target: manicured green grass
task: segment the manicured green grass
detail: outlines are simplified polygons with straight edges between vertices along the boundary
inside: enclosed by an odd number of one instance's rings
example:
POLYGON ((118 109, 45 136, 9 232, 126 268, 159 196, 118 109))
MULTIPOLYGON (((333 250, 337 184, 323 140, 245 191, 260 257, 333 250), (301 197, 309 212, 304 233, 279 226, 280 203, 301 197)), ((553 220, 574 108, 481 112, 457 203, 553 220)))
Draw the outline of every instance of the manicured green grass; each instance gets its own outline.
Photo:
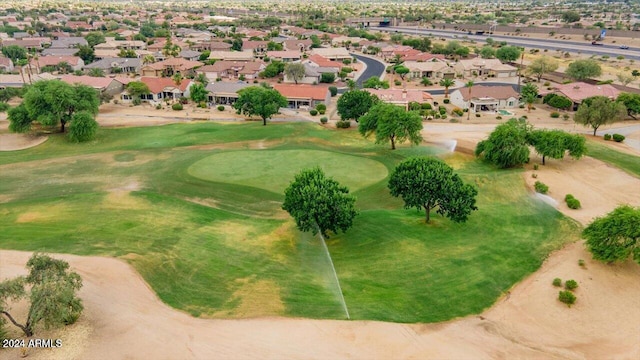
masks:
POLYGON ((386 178, 388 174, 387 169, 383 164, 367 158, 327 151, 311 150, 274 150, 256 151, 238 151, 215 154, 196 162, 188 168, 189 174, 198 178, 215 182, 229 183, 259 188, 278 193, 282 193, 296 174, 304 169, 319 166, 324 170, 327 175, 348 187, 353 191, 369 186, 386 178))
POLYGON ((359 137, 355 131, 330 131, 311 124, 227 125, 206 123, 174 125, 155 128, 101 129, 99 140, 86 146, 65 143, 55 138, 37 148, 0 155, 0 248, 121 257, 131 263, 165 302, 198 316, 237 317, 275 314, 319 318, 344 318, 331 269, 319 238, 297 232, 290 217, 280 209, 283 189, 300 167, 319 165, 352 188, 361 212, 352 229, 327 240, 352 318, 407 322, 432 322, 479 312, 519 280, 536 269, 551 250, 577 237, 577 225, 526 192, 520 170, 499 171, 468 158, 450 158, 463 178, 479 187, 478 210, 466 224, 456 224, 434 215, 431 225, 424 224, 423 212, 403 209, 400 201, 390 196, 386 188, 389 171, 406 156, 435 154, 439 151, 424 147, 390 150, 359 137), (258 143, 266 143, 271 148, 258 150, 258 143))
POLYGON ((640 157, 611 149, 611 148, 593 141, 588 141, 587 146, 588 150, 587 154, 592 157, 602 161, 606 162, 619 168, 637 177, 640 177, 640 157))

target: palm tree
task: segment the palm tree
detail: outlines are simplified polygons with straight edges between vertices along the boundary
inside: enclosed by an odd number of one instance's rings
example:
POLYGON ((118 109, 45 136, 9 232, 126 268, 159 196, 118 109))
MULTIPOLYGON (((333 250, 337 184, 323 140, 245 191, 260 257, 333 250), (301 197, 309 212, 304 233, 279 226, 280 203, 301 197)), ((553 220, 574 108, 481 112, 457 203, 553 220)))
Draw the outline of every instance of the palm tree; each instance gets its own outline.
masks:
POLYGON ((183 77, 180 73, 176 73, 172 78, 175 83, 179 86, 181 83, 183 79, 183 77))
POLYGON ((199 73, 194 79, 194 81, 198 82, 206 86, 208 84, 209 80, 204 73, 199 73))
POLYGON ((453 86, 455 85, 455 81, 453 79, 443 78, 444 79, 440 80, 439 85, 444 87, 445 89, 444 96, 445 94, 445 99, 448 98, 449 92, 449 87, 453 86))
POLYGON ((155 58, 153 55, 149 54, 143 57, 142 61, 144 65, 154 63, 156 59, 155 58))
POLYGON ((470 116, 470 112, 471 112, 470 108, 471 100, 471 90, 474 85, 474 82, 472 81, 468 81, 465 85, 468 89, 468 99, 469 105, 467 109, 467 113, 468 115, 467 120, 469 120, 470 116))

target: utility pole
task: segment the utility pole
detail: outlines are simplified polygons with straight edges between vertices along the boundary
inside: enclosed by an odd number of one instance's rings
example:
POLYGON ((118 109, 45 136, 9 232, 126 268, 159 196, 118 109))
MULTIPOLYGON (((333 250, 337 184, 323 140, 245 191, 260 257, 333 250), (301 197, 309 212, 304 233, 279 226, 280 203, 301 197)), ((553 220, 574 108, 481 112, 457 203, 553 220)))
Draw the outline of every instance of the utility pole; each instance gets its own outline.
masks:
POLYGON ((517 91, 519 95, 520 98, 521 96, 521 76, 523 64, 524 54, 525 54, 524 47, 521 56, 521 60, 520 65, 518 69, 518 80, 517 91))

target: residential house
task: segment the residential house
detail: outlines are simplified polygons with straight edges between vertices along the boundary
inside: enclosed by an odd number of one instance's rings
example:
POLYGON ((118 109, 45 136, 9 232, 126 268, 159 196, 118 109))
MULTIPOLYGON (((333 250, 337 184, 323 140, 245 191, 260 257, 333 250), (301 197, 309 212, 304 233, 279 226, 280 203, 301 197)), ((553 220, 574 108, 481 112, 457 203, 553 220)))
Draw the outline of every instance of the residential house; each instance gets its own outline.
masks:
POLYGON ((312 108, 319 104, 329 105, 331 97, 327 86, 319 85, 297 84, 298 85, 290 84, 274 84, 273 88, 286 98, 288 102, 288 107, 296 109, 301 108, 312 108))
POLYGON ((212 51, 231 51, 232 44, 226 43, 222 41, 209 41, 207 42, 203 42, 195 43, 190 46, 190 49, 196 51, 203 51, 207 50, 212 51))
POLYGON ((431 95, 425 91, 412 89, 409 90, 405 89, 374 89, 366 88, 364 90, 378 97, 383 102, 396 105, 401 106, 407 110, 409 110, 409 104, 414 102, 419 104, 428 103, 432 103, 433 99, 431 95))
POLYGON ((0 57, 0 72, 5 72, 3 73, 12 72, 14 69, 14 65, 11 59, 9 58, 4 57, 0 57))
POLYGON ((584 99, 595 96, 603 96, 612 100, 616 100, 621 91, 612 86, 607 84, 603 85, 594 85, 582 82, 575 82, 556 86, 551 92, 568 97, 573 103, 573 108, 575 111, 584 99))
POLYGON ((400 60, 404 62, 409 61, 423 62, 432 61, 438 61, 445 62, 445 56, 441 54, 434 54, 422 52, 413 49, 405 52, 399 52, 400 56, 401 56, 400 60))
POLYGON ((146 50, 147 46, 144 41, 130 40, 115 40, 115 38, 107 38, 105 43, 98 44, 94 46, 94 50, 122 50, 120 49, 129 50, 146 50))
POLYGON ((455 70, 446 63, 441 61, 431 61, 425 62, 407 61, 402 64, 410 70, 408 77, 414 79, 421 79, 425 77, 431 79, 440 79, 442 78, 455 79, 455 70))
POLYGON ((192 50, 183 50, 179 53, 178 57, 188 60, 193 61, 198 61, 201 54, 200 52, 192 50))
POLYGON ((391 45, 381 48, 380 52, 380 56, 386 61, 392 60, 396 55, 398 53, 405 52, 409 50, 413 50, 413 48, 409 46, 397 45, 391 45))
MULTIPOLYGON (((42 56, 37 58, 32 58, 30 61, 31 66, 36 69, 37 73, 40 73, 42 69, 47 66, 55 66, 61 63, 65 62, 71 66, 72 71, 81 70, 84 65, 84 61, 80 57, 74 56, 42 56)), ((29 66, 25 65, 24 70, 29 66)))
POLYGON ((272 60, 284 62, 288 62, 299 61, 302 57, 302 53, 297 50, 289 50, 287 51, 268 51, 267 54, 268 58, 272 60))
POLYGON ((9 87, 20 88, 27 84, 35 82, 42 80, 51 80, 56 78, 49 74, 34 74, 30 76, 27 71, 21 75, 11 74, 0 74, 0 89, 4 89, 9 87))
POLYGON ((114 49, 98 49, 94 50, 94 60, 98 60, 117 57, 120 53, 120 50, 114 49))
POLYGON ((475 85, 469 88, 460 88, 453 91, 450 96, 451 103, 463 109, 470 109, 474 112, 495 112, 501 109, 517 108, 519 101, 519 95, 511 85, 496 86, 475 85))
POLYGON ((26 39, 18 40, 14 40, 8 39, 2 41, 2 46, 15 45, 23 47, 29 51, 38 51, 51 44, 51 39, 47 38, 28 38, 26 39))
POLYGON ((248 80, 257 79, 260 72, 264 70, 266 66, 263 61, 236 61, 220 60, 211 65, 206 65, 196 69, 198 74, 203 73, 211 81, 221 78, 232 79, 236 79, 242 76, 248 80))
POLYGON ((128 58, 113 57, 109 58, 105 58, 100 60, 84 66, 83 69, 84 71, 88 71, 94 68, 102 69, 106 74, 113 73, 132 74, 130 73, 137 74, 140 70, 142 62, 140 58, 128 58))
POLYGON ((93 29, 93 26, 89 24, 85 21, 67 21, 65 25, 67 27, 72 29, 73 30, 89 30, 93 29))
POLYGON ((352 55, 344 48, 316 48, 312 50, 312 54, 319 55, 331 60, 342 61, 346 59, 352 60, 352 55))
POLYGON ((488 59, 476 58, 474 59, 466 59, 458 61, 453 67, 459 75, 460 73, 465 77, 477 76, 482 77, 497 77, 501 78, 508 77, 513 77, 517 76, 517 68, 508 64, 504 64, 498 59, 488 59))
POLYGON ((332 39, 331 40, 331 45, 335 47, 344 47, 348 49, 351 45, 356 45, 360 46, 360 43, 367 40, 363 38, 357 37, 341 36, 339 36, 332 39))
POLYGON ((64 37, 56 40, 51 41, 51 45, 50 48, 61 48, 63 49, 76 48, 80 46, 88 46, 88 42, 82 37, 64 37))
POLYGON ((72 56, 79 52, 77 48, 49 48, 47 49, 42 50, 41 55, 42 56, 72 56))
MULTIPOLYGON (((172 78, 148 77, 142 76, 139 81, 145 83, 149 89, 151 93, 141 96, 142 101, 156 102, 177 100, 183 97, 189 97, 189 90, 192 84, 191 80, 184 79, 178 84, 175 83, 172 78)), ((126 102, 133 100, 132 96, 128 94, 126 89, 120 98, 126 102)))
POLYGON ((214 60, 242 61, 251 61, 255 59, 252 51, 211 51, 209 59, 214 60))
POLYGON ((117 79, 119 78, 101 77, 94 77, 83 75, 84 76, 66 75, 60 78, 60 80, 69 84, 80 84, 88 86, 94 88, 102 94, 113 96, 120 93, 124 90, 124 84, 117 79))
POLYGON ((165 76, 172 76, 175 74, 179 73, 185 76, 191 73, 195 73, 195 68, 202 66, 203 62, 186 60, 181 58, 170 58, 166 60, 142 66, 141 71, 143 76, 154 76, 158 77, 165 76))
POLYGON ((310 51, 311 49, 312 44, 312 40, 308 39, 303 39, 299 40, 286 40, 282 43, 285 50, 302 52, 310 51))
POLYGON ((208 98, 210 103, 217 104, 227 105, 231 105, 237 100, 239 96, 238 91, 252 85, 244 82, 217 82, 215 83, 209 83, 206 87, 206 89, 209 93, 208 98))
POLYGON ((334 61, 324 57, 320 55, 315 54, 310 56, 302 61, 303 63, 307 63, 312 66, 326 68, 335 68, 338 73, 345 65, 341 62, 334 61))
POLYGON ((265 55, 267 50, 268 42, 269 41, 257 41, 243 40, 242 49, 244 51, 251 51, 257 57, 261 57, 265 55))

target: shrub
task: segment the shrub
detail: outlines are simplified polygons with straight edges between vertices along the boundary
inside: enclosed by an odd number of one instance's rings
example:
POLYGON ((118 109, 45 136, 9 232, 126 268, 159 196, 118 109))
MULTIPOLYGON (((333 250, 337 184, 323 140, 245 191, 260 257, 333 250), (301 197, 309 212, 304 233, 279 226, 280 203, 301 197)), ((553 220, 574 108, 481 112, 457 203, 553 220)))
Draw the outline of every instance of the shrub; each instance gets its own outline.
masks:
POLYGON ((351 124, 350 121, 345 121, 341 120, 337 122, 336 125, 337 128, 349 128, 351 124))
POLYGON ((497 116, 496 117, 497 120, 502 120, 502 116, 499 115, 497 116))
POLYGON ((575 197, 571 194, 566 194, 564 200, 566 201, 570 199, 572 199, 575 197))
POLYGON ((579 200, 574 198, 569 198, 571 199, 567 199, 566 202, 567 206, 571 209, 577 209, 581 208, 581 204, 579 200))
POLYGON ((333 86, 330 86, 328 89, 330 92, 331 97, 333 97, 337 95, 338 91, 337 87, 333 86))
POLYGON ((534 164, 533 166, 533 170, 538 170, 539 169, 539 165, 538 164, 534 164))
POLYGON ((326 117, 322 117, 321 116, 320 121, 322 124, 326 124, 328 122, 328 118, 326 117))
POLYGON ((318 110, 318 113, 322 115, 324 115, 326 112, 326 110, 322 109, 324 110, 318 110))
POLYGON ((564 121, 565 121, 569 120, 570 116, 567 114, 563 114, 562 117, 564 121))
POLYGON ((452 115, 462 116, 464 113, 465 112, 461 109, 456 107, 457 108, 454 108, 451 112, 452 115))
POLYGON ((217 106, 217 109, 220 111, 224 111, 225 109, 226 108, 222 105, 218 105, 220 106, 217 106))
POLYGON ((440 119, 442 115, 446 116, 446 114, 439 115, 441 114, 438 113, 434 115, 435 120, 436 119, 440 119))
POLYGON ((446 107, 442 106, 439 106, 438 110, 440 114, 445 114, 447 111, 446 107))
POLYGON ((162 109, 162 105, 161 104, 157 104, 155 108, 158 110, 162 109))
POLYGON ((574 290, 578 287, 578 283, 574 280, 567 280, 565 283, 565 289, 573 291, 574 290))
POLYGON ((520 118, 520 120, 527 120, 528 119, 527 115, 522 115, 520 118))
POLYGON ((309 113, 310 113, 311 116, 316 116, 318 113, 319 112, 315 109, 311 109, 309 113))
POLYGON ((172 105, 172 109, 176 111, 183 110, 183 105, 180 103, 175 103, 172 105))
POLYGON ((584 260, 583 259, 579 259, 578 264, 581 267, 585 267, 585 265, 586 265, 584 260))
POLYGON ((611 134, 604 134, 604 140, 608 141, 611 140, 612 137, 611 134))
POLYGON ((188 98, 184 97, 181 97, 179 100, 180 103, 183 104, 188 104, 188 98))
POLYGON ((615 142, 620 142, 624 141, 625 138, 626 137, 620 134, 614 134, 613 133, 612 138, 615 142))
POLYGON ((447 118, 447 114, 442 114, 441 117, 441 119, 446 119, 447 118))
POLYGON ((550 114, 551 118, 558 118, 560 117, 560 113, 556 112, 551 112, 550 114))
POLYGON ((567 304, 569 307, 576 302, 576 296, 570 291, 560 291, 559 294, 558 298, 561 302, 567 304))
POLYGON ((558 287, 562 286, 562 280, 559 278, 555 278, 552 283, 554 287, 555 286, 558 287))
POLYGON ((325 104, 319 103, 321 104, 317 104, 315 107, 316 110, 321 111, 325 110, 326 112, 326 108, 327 108, 325 104))
POLYGON ((403 83, 399 80, 395 80, 394 83, 396 86, 399 86, 403 83))
POLYGON ((450 103, 450 99, 447 98, 443 100, 444 105, 445 104, 449 104, 450 103))
POLYGON ((431 104, 427 103, 422 103, 421 105, 421 109, 427 110, 431 110, 432 108, 431 104))
POLYGON ((534 185, 535 191, 542 194, 546 194, 548 192, 548 188, 549 189, 547 185, 539 181, 536 181, 534 185))
POLYGON ((475 117, 479 117, 477 118, 481 117, 481 114, 480 113, 476 113, 475 116, 475 117))
POLYGON ((550 86, 550 82, 549 81, 545 81, 543 85, 546 87, 550 86))
POLYGON ((6 102, 0 102, 0 112, 6 112, 10 107, 6 102))
POLYGON ((135 98, 132 100, 132 104, 135 106, 137 106, 141 104, 141 99, 137 98, 135 98))

